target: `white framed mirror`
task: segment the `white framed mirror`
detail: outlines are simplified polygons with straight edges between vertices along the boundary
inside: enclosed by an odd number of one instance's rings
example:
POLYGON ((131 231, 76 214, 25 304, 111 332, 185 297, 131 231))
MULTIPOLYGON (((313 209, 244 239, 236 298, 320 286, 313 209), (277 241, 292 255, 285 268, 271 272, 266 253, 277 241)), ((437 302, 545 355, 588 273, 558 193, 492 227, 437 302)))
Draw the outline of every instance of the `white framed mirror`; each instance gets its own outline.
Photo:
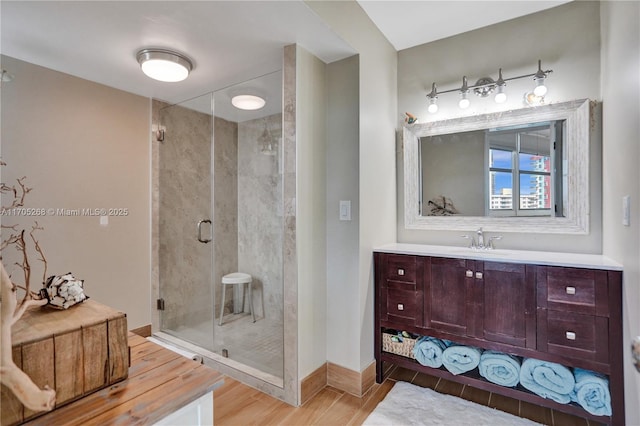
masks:
POLYGON ((591 104, 588 99, 406 126, 402 130, 404 179, 405 228, 420 230, 466 230, 482 227, 487 231, 504 232, 571 234, 589 234, 589 156, 591 104), (506 146, 514 146, 509 155, 513 155, 512 169, 496 161, 498 149, 503 154, 506 146), (541 169, 528 166, 535 159, 547 165, 541 169), (508 175, 510 184, 495 183, 508 175), (539 182, 536 196, 536 190, 528 191, 535 181, 539 182), (531 150, 532 140, 543 147, 531 150), (479 140, 472 149, 471 134, 479 140), (505 134, 515 142, 507 144, 505 134), (452 152, 458 164, 451 162, 452 152))

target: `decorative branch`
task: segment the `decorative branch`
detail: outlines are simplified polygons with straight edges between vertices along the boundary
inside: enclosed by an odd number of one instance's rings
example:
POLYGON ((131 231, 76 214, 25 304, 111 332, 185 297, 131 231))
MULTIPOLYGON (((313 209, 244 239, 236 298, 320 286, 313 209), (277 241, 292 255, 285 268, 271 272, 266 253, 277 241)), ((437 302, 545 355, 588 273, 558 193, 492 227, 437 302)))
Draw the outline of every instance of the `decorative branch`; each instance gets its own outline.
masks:
MULTIPOLYGON (((26 196, 33 188, 28 187, 24 182, 26 180, 26 176, 16 179, 19 189, 14 186, 10 186, 3 183, 0 184, 0 193, 4 194, 11 193, 13 196, 13 200, 11 205, 7 209, 15 208, 24 206, 24 201, 26 196)), ((4 163, 0 163, 0 165, 7 165, 4 163)))
POLYGON ((0 328, 0 382, 13 392, 25 407, 34 411, 48 411, 54 409, 56 392, 47 386, 41 389, 21 370, 14 363, 12 358, 11 327, 15 321, 17 302, 17 288, 11 281, 1 261, 0 263, 0 296, 2 300, 0 316, 1 321, 0 328))
POLYGON ((46 280, 47 274, 47 261, 38 240, 34 236, 34 232, 45 229, 39 225, 38 222, 35 222, 30 233, 30 236, 33 242, 35 250, 41 256, 37 259, 43 263, 44 267, 42 279, 43 284, 46 280))
MULTIPOLYGON (((2 257, 0 253, 0 382, 13 392, 20 402, 27 408, 34 411, 52 410, 55 404, 56 392, 47 386, 41 389, 13 362, 12 353, 11 327, 20 319, 27 309, 33 306, 41 306, 48 303, 48 299, 30 290, 31 269, 25 237, 25 230, 16 225, 4 225, 0 226, 4 230, 10 230, 8 237, 0 243, 0 251, 13 245, 22 256, 21 262, 14 263, 23 271, 24 279, 24 287, 19 286, 12 282, 2 262, 2 257), (17 298, 18 288, 23 288, 25 295, 19 304, 17 298)), ((17 180, 17 186, 10 186, 0 182, 0 194, 13 194, 13 199, 9 209, 23 206, 26 195, 32 190, 25 184, 26 176, 17 180)), ((43 281, 46 276, 47 262, 39 242, 35 236, 35 232, 44 229, 35 222, 29 234, 40 260, 44 265, 43 281)), ((0 160, 0 166, 7 165, 0 160)))

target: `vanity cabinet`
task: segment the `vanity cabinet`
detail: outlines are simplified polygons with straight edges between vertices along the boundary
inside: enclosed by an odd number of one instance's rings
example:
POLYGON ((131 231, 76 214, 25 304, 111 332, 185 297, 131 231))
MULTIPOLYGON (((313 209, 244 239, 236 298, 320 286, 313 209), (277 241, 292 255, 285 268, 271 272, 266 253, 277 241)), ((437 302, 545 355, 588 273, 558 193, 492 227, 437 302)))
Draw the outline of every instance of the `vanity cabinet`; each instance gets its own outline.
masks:
POLYGON ((535 283, 533 269, 524 265, 449 258, 427 257, 415 257, 418 263, 422 262, 424 271, 424 322, 423 327, 451 333, 460 336, 471 337, 523 347, 535 347, 535 283))
POLYGON ((385 362, 395 364, 512 397, 609 424, 624 424, 624 409, 622 352, 621 271, 613 270, 463 258, 375 252, 375 348, 378 383, 382 381, 385 362), (454 376, 444 368, 434 369, 422 365, 413 359, 382 351, 382 334, 387 329, 404 330, 414 334, 431 336, 481 348, 496 350, 525 358, 535 358, 595 371, 609 376, 613 417, 593 416, 576 404, 561 404, 540 397, 521 388, 506 388, 486 381, 476 373, 454 376))

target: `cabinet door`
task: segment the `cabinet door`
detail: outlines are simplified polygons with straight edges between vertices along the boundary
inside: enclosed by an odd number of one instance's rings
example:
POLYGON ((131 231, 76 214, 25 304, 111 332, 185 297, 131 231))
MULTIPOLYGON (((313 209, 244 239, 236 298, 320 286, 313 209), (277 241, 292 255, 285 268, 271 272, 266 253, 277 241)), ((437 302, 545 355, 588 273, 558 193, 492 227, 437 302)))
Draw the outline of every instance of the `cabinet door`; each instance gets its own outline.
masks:
POLYGON ((470 287, 473 283, 472 278, 467 277, 467 261, 463 259, 457 259, 430 257, 424 257, 424 315, 426 327, 465 336, 468 334, 468 328, 473 316, 471 303, 470 287))
POLYGON ((519 264, 488 262, 476 262, 476 273, 482 273, 474 278, 479 281, 483 288, 482 313, 480 320, 482 321, 483 338, 487 340, 534 349, 536 344, 536 332, 535 277, 535 271, 533 267, 519 264))

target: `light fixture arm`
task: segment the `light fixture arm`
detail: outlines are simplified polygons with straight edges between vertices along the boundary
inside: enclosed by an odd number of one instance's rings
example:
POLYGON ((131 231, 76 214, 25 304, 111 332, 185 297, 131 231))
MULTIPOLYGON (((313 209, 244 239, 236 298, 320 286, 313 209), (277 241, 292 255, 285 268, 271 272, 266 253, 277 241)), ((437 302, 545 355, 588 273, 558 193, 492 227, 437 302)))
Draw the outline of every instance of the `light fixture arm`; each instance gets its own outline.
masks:
MULTIPOLYGON (((505 82, 524 78, 533 77, 536 79, 541 78, 545 78, 554 71, 550 69, 543 71, 541 67, 541 60, 538 60, 538 70, 534 73, 526 74, 502 79, 502 82, 505 82)), ((499 84, 491 79, 485 77, 478 80, 479 81, 483 81, 490 80, 490 82, 472 85, 467 87, 469 90, 491 88, 495 88, 499 84)), ((463 91, 464 87, 459 88, 451 89, 448 90, 438 91, 437 94, 442 94, 455 92, 459 92, 463 91)), ((432 87, 432 92, 426 95, 431 98, 433 93, 435 95, 435 81, 432 87)), ((500 70, 500 77, 502 77, 502 74, 500 70)), ((464 80, 466 81, 466 77, 464 80)))

